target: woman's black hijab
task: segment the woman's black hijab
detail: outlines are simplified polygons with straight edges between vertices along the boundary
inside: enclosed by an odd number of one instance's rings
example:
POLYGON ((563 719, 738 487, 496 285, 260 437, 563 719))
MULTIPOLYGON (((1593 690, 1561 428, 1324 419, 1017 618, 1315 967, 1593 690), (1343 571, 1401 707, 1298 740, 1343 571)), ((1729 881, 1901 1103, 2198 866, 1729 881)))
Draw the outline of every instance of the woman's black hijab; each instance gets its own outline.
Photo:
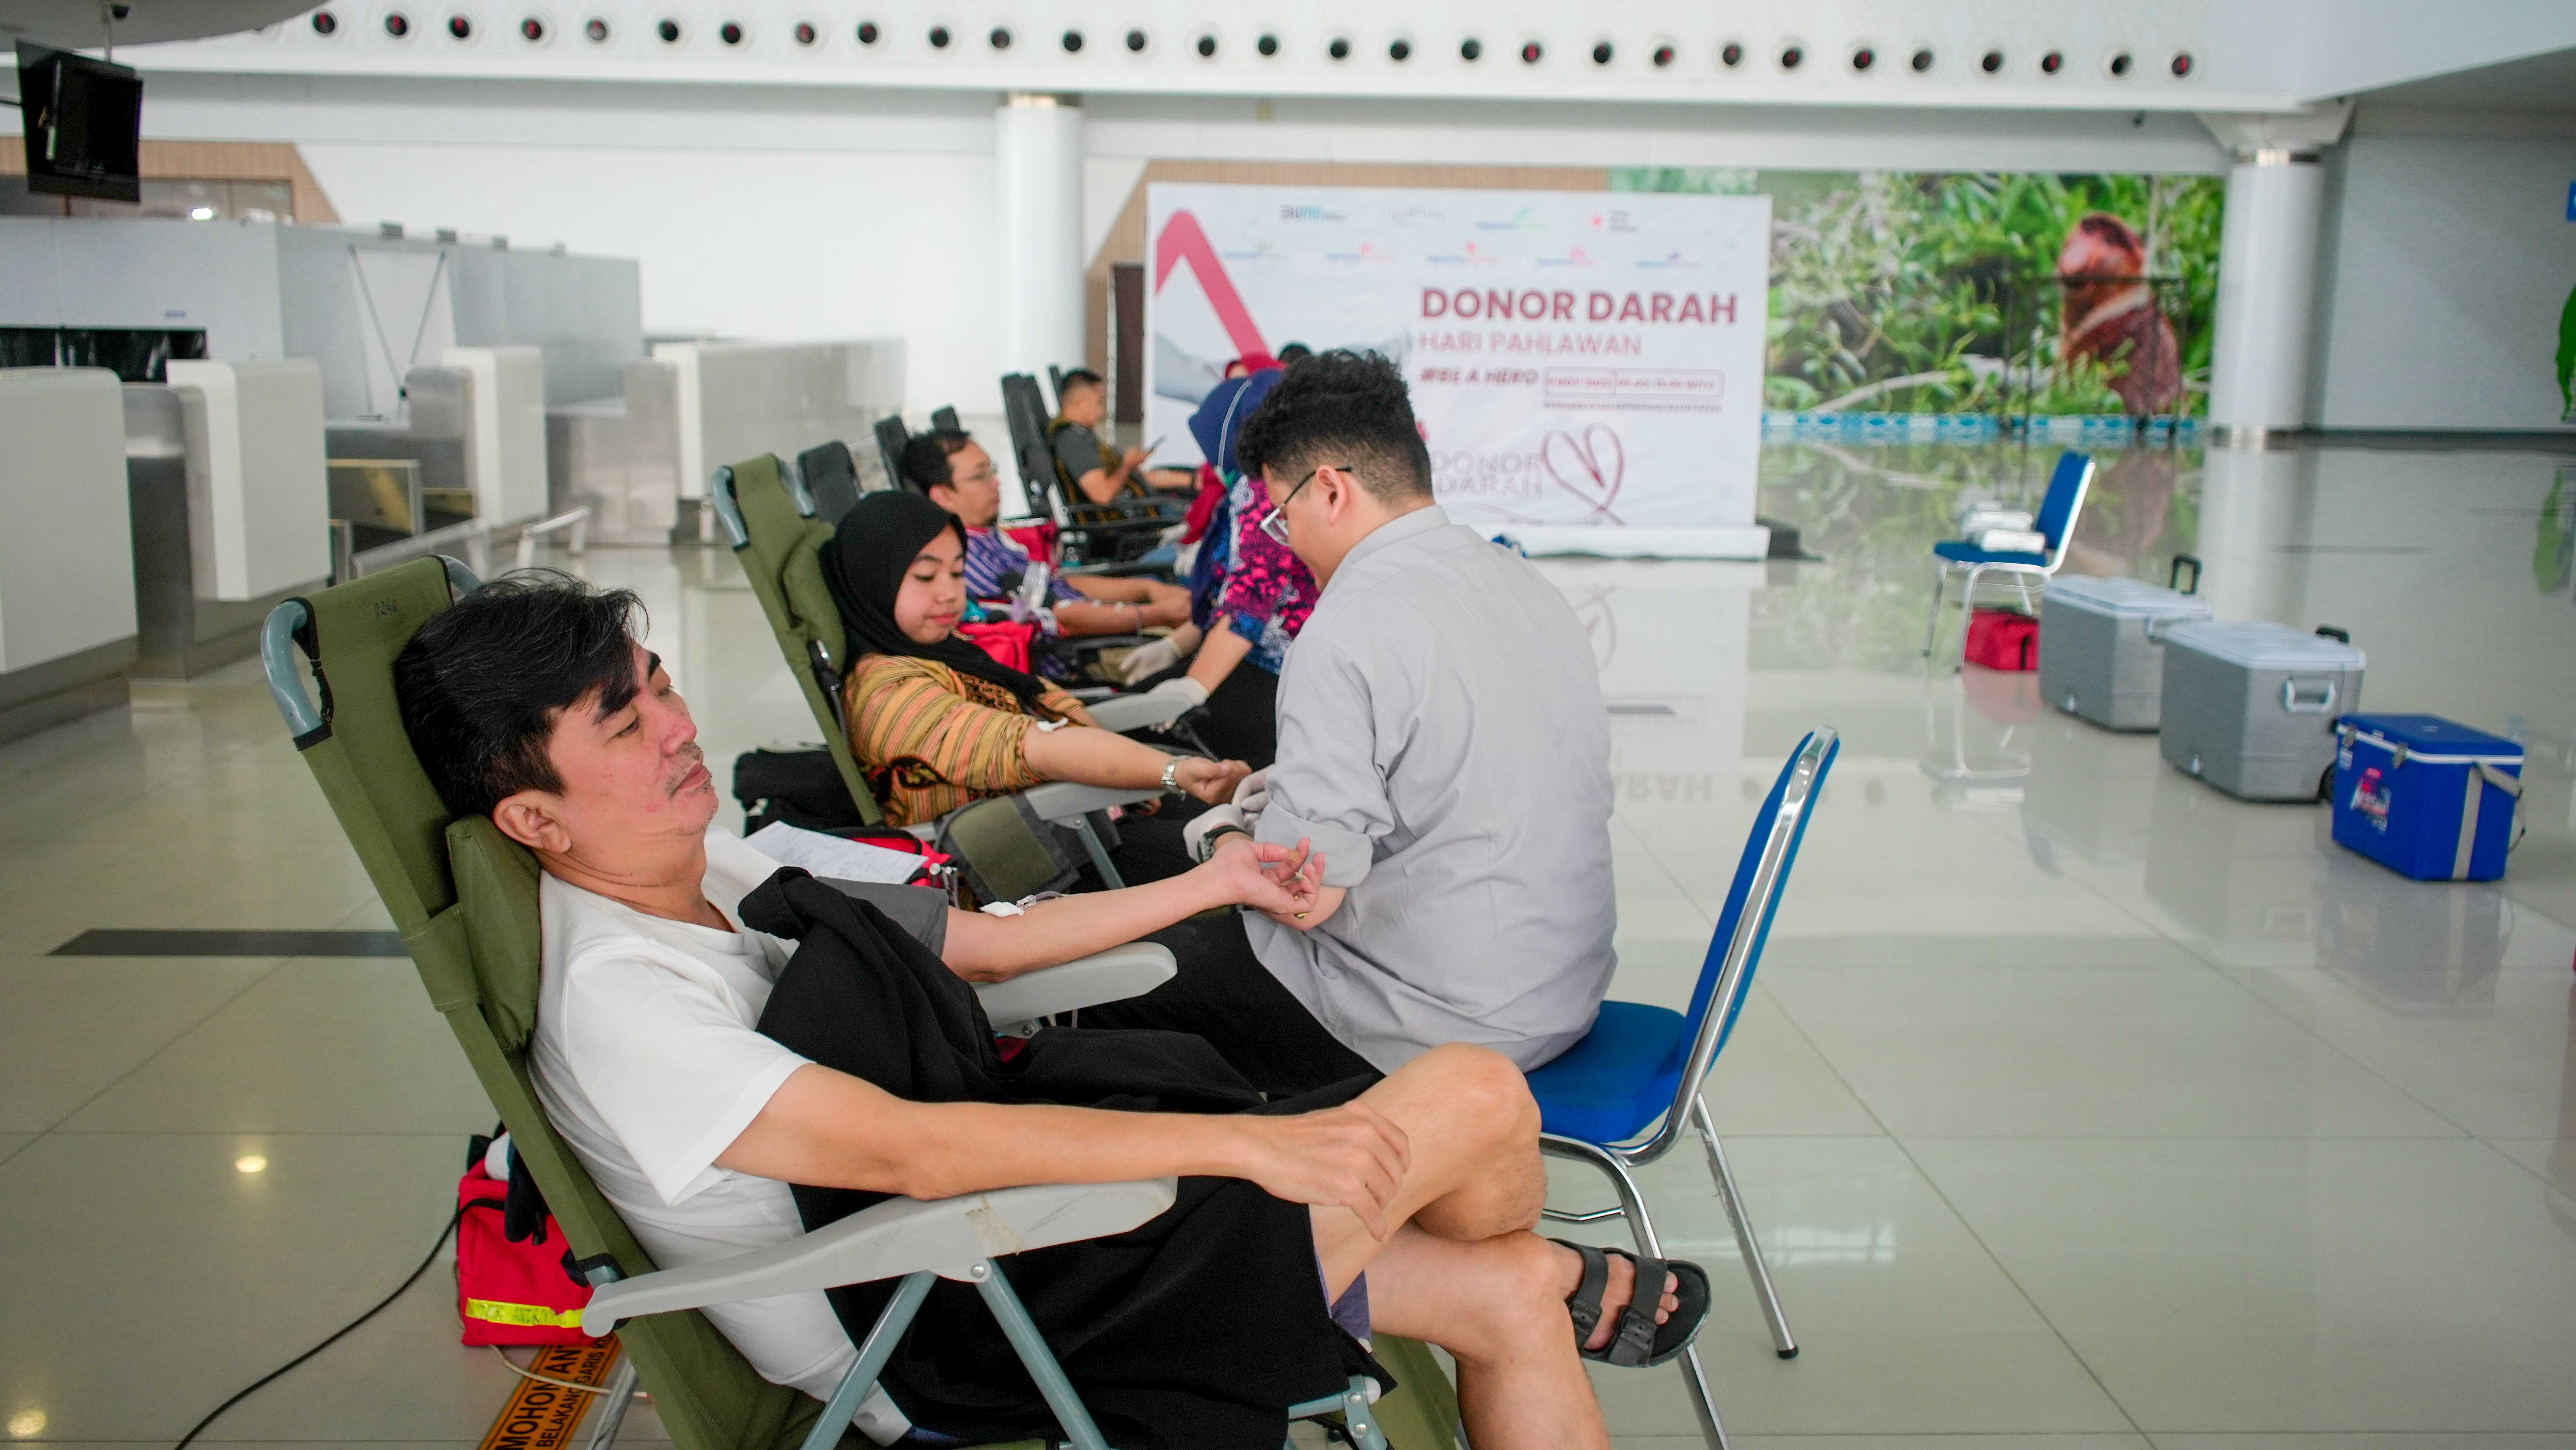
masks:
POLYGON ((1047 682, 999 663, 972 642, 953 633, 933 644, 917 644, 896 623, 893 605, 903 578, 918 554, 944 530, 955 531, 962 549, 967 541, 961 521, 921 494, 897 488, 864 495, 841 519, 832 538, 818 553, 826 584, 837 605, 853 655, 869 653, 928 659, 1010 690, 1032 713, 1039 713, 1039 699, 1047 682))

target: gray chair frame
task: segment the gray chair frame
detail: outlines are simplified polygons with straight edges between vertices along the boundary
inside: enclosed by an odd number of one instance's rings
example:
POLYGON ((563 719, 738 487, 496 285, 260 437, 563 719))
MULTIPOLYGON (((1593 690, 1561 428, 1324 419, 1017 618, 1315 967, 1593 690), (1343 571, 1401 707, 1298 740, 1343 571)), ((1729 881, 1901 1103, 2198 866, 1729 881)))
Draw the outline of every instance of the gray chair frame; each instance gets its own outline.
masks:
POLYGON ((2035 614, 2038 608, 2029 583, 2035 577, 2043 587, 2063 565, 2097 471, 2097 461, 2087 454, 2075 492, 2075 496, 2055 545, 2045 552, 2045 562, 2039 565, 1997 561, 1966 563, 1934 555, 1935 587, 1927 620, 1926 641, 1922 653, 1928 660, 1937 637, 1939 617, 1948 579, 1954 573, 1964 571, 1966 576, 1961 593, 1962 624, 1958 659, 1954 663, 1954 670, 1964 668, 1968 623, 1973 611, 1977 584, 1989 573, 2008 575, 2017 587, 2025 610, 2035 614))
MULTIPOLYGON (((1609 1146, 1543 1132, 1540 1146, 1546 1155, 1587 1163, 1608 1177, 1621 1200, 1617 1206, 1585 1212, 1542 1211, 1547 1220, 1579 1224, 1624 1219, 1641 1256, 1662 1257, 1664 1252, 1633 1170, 1658 1161, 1680 1142, 1686 1120, 1701 1142, 1711 1178, 1731 1226, 1779 1357, 1788 1360, 1799 1353, 1760 1249, 1756 1233, 1702 1096, 1703 1083, 1746 996, 1771 919, 1786 885, 1803 819, 1813 807, 1818 781, 1838 738, 1833 728, 1818 727, 1798 753, 1729 942, 1718 977, 1670 1106, 1644 1138, 1609 1146)), ((1727 1441, 1695 1343, 1679 1360, 1707 1441, 1716 1450, 1726 1450, 1727 1441)))

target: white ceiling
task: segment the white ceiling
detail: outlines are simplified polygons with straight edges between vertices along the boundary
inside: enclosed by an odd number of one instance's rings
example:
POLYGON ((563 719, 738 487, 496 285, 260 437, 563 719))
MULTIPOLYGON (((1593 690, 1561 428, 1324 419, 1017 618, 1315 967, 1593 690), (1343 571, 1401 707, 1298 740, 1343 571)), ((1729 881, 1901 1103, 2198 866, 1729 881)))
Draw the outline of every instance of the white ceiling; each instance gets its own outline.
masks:
MULTIPOLYGON (((113 25, 113 39, 120 45, 189 40, 255 29, 300 14, 311 7, 311 0, 120 0, 128 13, 113 25)), ((97 48, 109 34, 100 0, 0 0, 0 42, 29 39, 65 48, 97 48)))
POLYGON ((2497 110, 2576 111, 2576 49, 2569 49, 2377 89, 2364 94, 2365 103, 2427 108, 2497 110))

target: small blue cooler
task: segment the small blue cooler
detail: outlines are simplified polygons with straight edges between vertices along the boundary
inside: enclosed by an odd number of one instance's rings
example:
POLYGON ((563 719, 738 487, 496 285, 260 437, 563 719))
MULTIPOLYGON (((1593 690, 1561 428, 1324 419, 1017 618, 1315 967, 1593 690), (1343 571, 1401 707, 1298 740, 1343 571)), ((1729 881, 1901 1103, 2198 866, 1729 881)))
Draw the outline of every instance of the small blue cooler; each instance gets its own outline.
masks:
POLYGON ((2415 880, 2492 880, 2502 877, 2514 835, 2524 753, 2522 745, 2435 716, 2355 713, 2340 719, 2333 801, 2333 837, 2339 843, 2415 880))

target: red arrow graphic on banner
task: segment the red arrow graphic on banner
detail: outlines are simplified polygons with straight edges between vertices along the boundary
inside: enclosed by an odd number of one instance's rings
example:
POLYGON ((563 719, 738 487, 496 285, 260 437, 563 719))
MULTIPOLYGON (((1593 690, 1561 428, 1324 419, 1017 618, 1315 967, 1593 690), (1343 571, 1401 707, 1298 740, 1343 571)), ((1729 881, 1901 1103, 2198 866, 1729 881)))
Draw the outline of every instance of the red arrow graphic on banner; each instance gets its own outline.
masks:
POLYGON ((1185 210, 1172 213, 1155 244, 1155 289, 1158 294, 1176 263, 1187 260, 1207 299, 1240 355, 1268 355, 1270 351, 1249 311, 1234 288, 1219 257, 1191 212, 1185 210))

